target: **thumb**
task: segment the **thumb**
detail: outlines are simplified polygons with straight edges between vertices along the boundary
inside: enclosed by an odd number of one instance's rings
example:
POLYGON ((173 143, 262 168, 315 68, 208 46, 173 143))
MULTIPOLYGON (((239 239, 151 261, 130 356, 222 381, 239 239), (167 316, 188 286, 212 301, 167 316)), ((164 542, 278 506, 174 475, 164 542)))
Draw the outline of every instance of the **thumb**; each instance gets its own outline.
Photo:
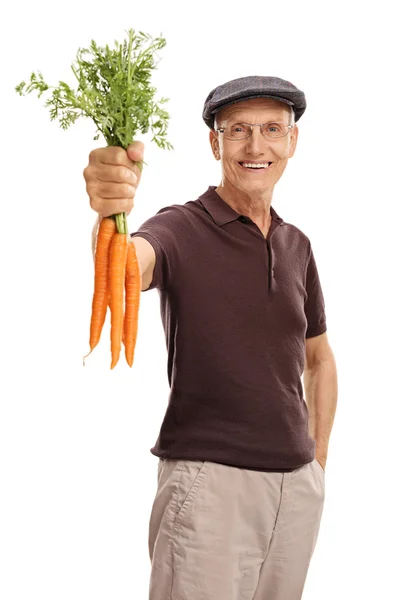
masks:
POLYGON ((139 141, 133 141, 127 148, 127 153, 130 160, 134 161, 134 162, 143 160, 144 152, 144 146, 143 142, 139 141))

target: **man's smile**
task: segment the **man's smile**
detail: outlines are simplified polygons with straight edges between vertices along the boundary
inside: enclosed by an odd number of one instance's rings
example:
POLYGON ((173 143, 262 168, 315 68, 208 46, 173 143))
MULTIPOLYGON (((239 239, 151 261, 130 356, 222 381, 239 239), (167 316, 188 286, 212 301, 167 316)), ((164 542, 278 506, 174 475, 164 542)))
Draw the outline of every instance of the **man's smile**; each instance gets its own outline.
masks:
POLYGON ((264 172, 269 168, 272 163, 273 162, 267 161, 263 162, 259 161, 241 161, 237 163, 241 166, 243 170, 250 172, 255 172, 259 171, 264 172))

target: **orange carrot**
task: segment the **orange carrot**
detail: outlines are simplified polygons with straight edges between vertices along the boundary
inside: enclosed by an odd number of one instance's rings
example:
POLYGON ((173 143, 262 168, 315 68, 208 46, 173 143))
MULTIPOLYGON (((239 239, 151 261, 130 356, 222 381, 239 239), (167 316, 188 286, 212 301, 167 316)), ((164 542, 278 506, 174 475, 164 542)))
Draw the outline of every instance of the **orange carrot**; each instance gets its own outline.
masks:
POLYGON ((128 246, 125 281, 125 300, 124 333, 125 355, 128 365, 132 368, 138 330, 138 318, 141 290, 141 278, 135 246, 133 242, 129 240, 128 246))
POLYGON ((93 350, 99 342, 106 315, 109 298, 108 271, 109 267, 109 254, 111 242, 116 230, 116 224, 114 219, 106 217, 101 220, 98 231, 95 255, 94 294, 93 294, 89 344, 90 346, 90 352, 83 358, 83 364, 85 364, 85 359, 93 350))
POLYGON ((110 296, 111 318, 111 354, 112 356, 111 369, 113 369, 117 363, 120 355, 124 315, 124 287, 127 253, 127 234, 123 233, 114 233, 111 244, 109 262, 109 280, 110 296))

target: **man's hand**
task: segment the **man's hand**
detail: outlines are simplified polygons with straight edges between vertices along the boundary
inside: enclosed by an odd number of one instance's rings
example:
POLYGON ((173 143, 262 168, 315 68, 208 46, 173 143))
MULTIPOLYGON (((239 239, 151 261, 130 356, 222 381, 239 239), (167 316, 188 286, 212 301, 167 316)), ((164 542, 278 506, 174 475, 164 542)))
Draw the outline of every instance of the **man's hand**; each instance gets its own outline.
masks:
POLYGON ((143 161, 144 146, 142 142, 136 141, 129 145, 126 151, 120 147, 109 146, 92 150, 89 156, 89 163, 83 172, 86 183, 86 189, 90 199, 90 207, 102 217, 124 212, 129 215, 134 205, 135 194, 141 178, 141 172, 136 162, 143 161))
POLYGON ((326 458, 317 457, 317 456, 315 457, 318 462, 322 468, 325 473, 326 462, 326 458))

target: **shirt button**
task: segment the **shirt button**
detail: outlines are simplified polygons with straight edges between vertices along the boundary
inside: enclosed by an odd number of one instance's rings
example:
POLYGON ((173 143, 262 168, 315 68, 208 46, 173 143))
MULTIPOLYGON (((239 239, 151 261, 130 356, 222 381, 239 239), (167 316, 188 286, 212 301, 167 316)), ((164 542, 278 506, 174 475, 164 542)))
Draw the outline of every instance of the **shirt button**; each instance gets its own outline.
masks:
POLYGON ((247 218, 245 216, 241 215, 238 219, 240 222, 245 223, 247 222, 247 218))

